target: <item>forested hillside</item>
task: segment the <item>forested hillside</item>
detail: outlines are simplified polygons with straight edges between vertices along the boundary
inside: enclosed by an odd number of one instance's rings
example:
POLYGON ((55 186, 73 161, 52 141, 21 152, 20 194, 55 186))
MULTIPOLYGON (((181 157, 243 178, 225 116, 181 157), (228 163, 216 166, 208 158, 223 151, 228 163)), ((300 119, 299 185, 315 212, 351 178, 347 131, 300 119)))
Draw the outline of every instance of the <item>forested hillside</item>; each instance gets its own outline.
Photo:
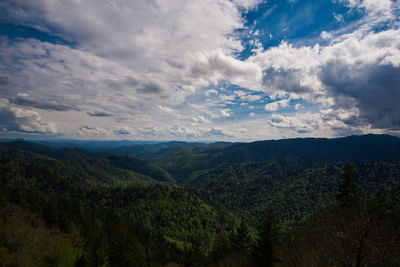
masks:
POLYGON ((233 144, 227 147, 202 147, 185 149, 180 147, 157 151, 160 156, 156 157, 143 154, 142 157, 160 166, 171 173, 180 182, 185 180, 191 176, 196 171, 214 168, 223 163, 241 163, 260 162, 274 160, 278 160, 277 164, 285 165, 278 171, 284 171, 314 167, 324 167, 330 165, 347 163, 350 162, 355 163, 370 162, 382 160, 400 160, 400 139, 398 138, 386 135, 366 135, 364 136, 352 136, 344 138, 333 139, 315 138, 305 138, 263 141, 259 141, 251 143, 233 144))
POLYGON ((371 135, 338 139, 302 139, 267 141, 244 144, 203 144, 171 143, 167 146, 147 143, 140 153, 142 160, 121 153, 127 146, 114 155, 110 149, 94 153, 77 147, 52 148, 43 145, 20 141, 0 144, 0 266, 164 266, 168 264, 179 264, 185 266, 376 266, 379 262, 387 266, 398 266, 400 262, 399 248, 400 166, 400 141, 395 137, 371 135), (336 236, 339 227, 346 237, 336 236), (142 159, 151 157, 153 164, 142 159))

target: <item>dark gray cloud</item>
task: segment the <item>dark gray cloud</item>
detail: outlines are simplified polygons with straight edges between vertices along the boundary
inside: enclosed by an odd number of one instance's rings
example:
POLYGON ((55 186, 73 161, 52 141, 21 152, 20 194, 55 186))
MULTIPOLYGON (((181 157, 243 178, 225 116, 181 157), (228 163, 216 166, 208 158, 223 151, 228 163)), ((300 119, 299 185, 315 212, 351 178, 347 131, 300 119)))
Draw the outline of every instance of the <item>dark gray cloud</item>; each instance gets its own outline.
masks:
POLYGON ((276 88, 287 92, 302 93, 310 91, 311 89, 307 87, 301 85, 301 78, 302 80, 301 74, 299 70, 287 69, 279 69, 269 68, 264 70, 263 71, 263 85, 269 88, 276 88))
POLYGON ((109 117, 113 116, 113 114, 101 111, 95 111, 91 112, 87 112, 88 115, 98 117, 109 117))
POLYGON ((122 135, 127 135, 132 134, 132 132, 124 129, 118 129, 120 130, 115 130, 114 133, 122 135))
POLYGON ((232 136, 231 133, 229 133, 223 130, 224 129, 217 128, 213 128, 209 130, 208 133, 209 134, 213 136, 228 136, 226 137, 232 136))
POLYGON ((6 85, 10 83, 10 82, 9 78, 4 76, 0 76, 0 85, 6 85))
POLYGON ((396 67, 392 65, 378 65, 378 64, 361 67, 343 64, 342 62, 331 62, 322 67, 319 77, 326 87, 328 91, 328 95, 335 99, 335 108, 342 108, 346 109, 357 108, 360 113, 356 116, 352 116, 344 121, 347 125, 357 126, 369 124, 374 128, 387 129, 395 130, 400 128, 400 67, 396 67))
POLYGON ((111 88, 115 91, 122 90, 128 88, 136 88, 139 82, 135 79, 131 77, 122 77, 121 79, 117 81, 113 80, 105 80, 103 83, 108 87, 106 88, 111 88))
POLYGON ((22 106, 28 106, 40 109, 46 110, 61 111, 65 111, 74 110, 79 111, 80 109, 75 105, 71 103, 63 103, 63 101, 57 100, 50 100, 32 97, 26 94, 18 94, 18 96, 10 99, 9 100, 11 103, 16 104, 22 106))
POLYGON ((160 85, 152 82, 145 84, 137 89, 138 92, 146 94, 158 94, 162 92, 162 89, 160 85))

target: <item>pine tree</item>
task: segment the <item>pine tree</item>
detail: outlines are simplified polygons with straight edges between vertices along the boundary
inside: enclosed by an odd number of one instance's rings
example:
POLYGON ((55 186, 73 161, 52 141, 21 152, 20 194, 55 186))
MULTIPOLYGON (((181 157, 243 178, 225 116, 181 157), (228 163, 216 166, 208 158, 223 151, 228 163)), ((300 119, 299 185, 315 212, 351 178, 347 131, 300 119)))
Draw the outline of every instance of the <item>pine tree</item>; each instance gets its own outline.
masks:
POLYGON ((357 200, 358 198, 358 190, 356 185, 353 180, 354 175, 355 177, 355 172, 353 169, 351 164, 346 164, 342 166, 341 182, 337 188, 336 199, 339 204, 342 208, 347 208, 352 207, 357 200))
POLYGON ((254 244, 254 240, 252 239, 247 226, 242 220, 232 239, 232 245, 235 250, 237 250, 245 252, 249 252, 252 248, 254 244))
POLYGON ((227 235, 225 232, 221 232, 217 237, 213 245, 212 250, 210 254, 210 258, 215 262, 217 262, 225 256, 232 252, 232 249, 231 244, 227 235))
POLYGON ((115 225, 115 228, 110 239, 110 260, 109 265, 112 266, 147 266, 147 256, 145 250, 143 246, 140 242, 133 234, 130 230, 128 224, 125 220, 121 220, 119 224, 115 225))
POLYGON ((270 210, 265 216, 263 221, 262 226, 259 232, 257 243, 254 250, 254 262, 256 266, 264 266, 266 267, 273 266, 273 264, 276 260, 277 256, 276 248, 278 241, 278 233, 276 225, 276 221, 275 216, 272 210, 270 210))

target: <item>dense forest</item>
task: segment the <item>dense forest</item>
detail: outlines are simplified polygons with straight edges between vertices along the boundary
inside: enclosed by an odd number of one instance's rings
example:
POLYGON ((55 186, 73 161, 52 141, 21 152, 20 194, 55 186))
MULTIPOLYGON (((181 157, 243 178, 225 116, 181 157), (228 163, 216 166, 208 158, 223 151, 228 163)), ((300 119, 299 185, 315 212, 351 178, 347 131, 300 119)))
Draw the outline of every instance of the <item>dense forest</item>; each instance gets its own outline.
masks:
POLYGON ((294 139, 245 143, 216 143, 210 144, 178 142, 131 144, 118 146, 107 143, 51 142, 31 142, 17 141, 0 143, 0 266, 400 266, 400 139, 385 135, 367 135, 333 139, 294 139))

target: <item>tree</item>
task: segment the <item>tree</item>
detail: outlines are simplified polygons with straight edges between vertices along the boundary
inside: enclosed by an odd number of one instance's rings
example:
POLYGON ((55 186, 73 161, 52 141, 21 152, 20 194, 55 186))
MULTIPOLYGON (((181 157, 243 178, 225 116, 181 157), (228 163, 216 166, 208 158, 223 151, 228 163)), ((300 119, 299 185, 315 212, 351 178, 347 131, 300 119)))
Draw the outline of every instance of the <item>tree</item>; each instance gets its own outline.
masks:
POLYGON ((239 250, 245 252, 249 252, 253 246, 254 245, 254 241, 251 236, 248 229, 247 225, 242 220, 232 239, 232 245, 235 250, 239 250))
POLYGON ((342 166, 341 182, 337 187, 336 200, 342 208, 348 208, 353 206, 358 199, 358 190, 356 185, 353 180, 354 176, 355 176, 355 172, 353 169, 351 164, 346 164, 342 166))
POLYGON ((143 246, 140 242, 133 234, 130 230, 128 222, 122 219, 115 227, 111 237, 110 238, 110 252, 109 256, 110 260, 110 266, 135 266, 139 267, 143 266, 147 266, 147 256, 145 250, 143 246))
POLYGON ((229 255, 232 251, 232 249, 231 244, 225 232, 220 232, 222 233, 219 233, 213 245, 210 255, 211 260, 217 263, 218 261, 227 255, 229 255))
POLYGON ((254 262, 256 266, 264 266, 266 267, 273 266, 273 264, 276 260, 277 256, 276 247, 278 243, 278 231, 277 231, 275 215, 271 209, 265 216, 261 228, 259 232, 257 243, 254 249, 254 262))

